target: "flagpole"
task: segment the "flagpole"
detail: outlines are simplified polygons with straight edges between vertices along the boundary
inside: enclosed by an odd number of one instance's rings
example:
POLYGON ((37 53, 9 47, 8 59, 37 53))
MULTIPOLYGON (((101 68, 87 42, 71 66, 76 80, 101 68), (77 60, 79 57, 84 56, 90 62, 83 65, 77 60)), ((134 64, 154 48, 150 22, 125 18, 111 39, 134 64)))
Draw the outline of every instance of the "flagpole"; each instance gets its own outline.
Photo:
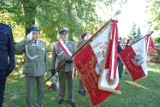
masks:
MULTIPOLYGON (((153 35, 153 31, 149 32, 151 28, 153 25, 154 24, 150 25, 147 31, 147 35, 148 33, 150 37, 152 33, 153 35)), ((146 35, 141 38, 137 40, 133 43, 130 45, 132 45, 145 37, 146 37, 146 35)))
MULTIPOLYGON (((139 41, 145 37, 148 35, 146 35, 142 37, 137 40, 133 43, 130 45, 132 45, 139 41)), ((151 36, 152 33, 153 35, 153 31, 152 30, 149 34, 151 36)))
MULTIPOLYGON (((110 18, 107 22, 107 23, 102 26, 99 30, 86 41, 85 44, 84 44, 80 47, 78 49, 75 53, 73 53, 71 57, 69 59, 73 58, 77 53, 85 47, 85 45, 86 45, 93 40, 93 38, 97 36, 105 27, 109 25, 109 24, 112 20, 112 18, 110 18)), ((55 70, 57 71, 55 72, 59 72, 59 70, 67 63, 65 62, 55 70)), ((122 12, 119 10, 112 16, 114 17, 120 14, 122 12)), ((50 76, 50 77, 46 79, 44 83, 46 83, 53 75, 50 76)))

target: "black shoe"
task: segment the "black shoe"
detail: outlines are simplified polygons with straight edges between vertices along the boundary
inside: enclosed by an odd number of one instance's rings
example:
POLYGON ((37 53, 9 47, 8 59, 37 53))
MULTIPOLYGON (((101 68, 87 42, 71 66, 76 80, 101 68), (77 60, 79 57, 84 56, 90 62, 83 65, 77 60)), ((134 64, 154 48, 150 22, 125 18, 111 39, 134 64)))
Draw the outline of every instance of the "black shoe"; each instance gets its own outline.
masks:
POLYGON ((79 91, 79 94, 83 96, 85 96, 85 91, 79 91))
POLYGON ((58 102, 58 104, 62 104, 63 100, 64 99, 59 99, 58 102))
POLYGON ((74 102, 70 102, 70 103, 72 107, 76 107, 76 103, 74 102))

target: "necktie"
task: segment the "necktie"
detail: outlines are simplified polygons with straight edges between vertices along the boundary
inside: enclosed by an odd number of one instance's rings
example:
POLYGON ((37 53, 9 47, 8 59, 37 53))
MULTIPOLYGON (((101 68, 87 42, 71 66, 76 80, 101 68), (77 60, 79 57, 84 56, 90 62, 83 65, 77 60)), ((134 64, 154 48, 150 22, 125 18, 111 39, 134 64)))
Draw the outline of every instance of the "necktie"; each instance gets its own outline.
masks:
POLYGON ((36 49, 38 46, 37 41, 34 41, 36 49))
POLYGON ((63 41, 64 44, 66 44, 66 41, 63 41))

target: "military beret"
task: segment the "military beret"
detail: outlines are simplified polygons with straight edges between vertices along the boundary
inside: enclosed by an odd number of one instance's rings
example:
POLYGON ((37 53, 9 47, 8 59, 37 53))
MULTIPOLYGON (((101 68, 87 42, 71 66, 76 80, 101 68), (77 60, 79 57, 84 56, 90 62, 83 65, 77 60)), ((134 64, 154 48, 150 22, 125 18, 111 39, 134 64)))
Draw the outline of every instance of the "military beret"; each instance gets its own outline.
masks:
POLYGON ((86 32, 82 34, 81 37, 82 39, 88 34, 86 32))
POLYGON ((38 31, 39 32, 40 31, 38 27, 34 25, 32 26, 29 28, 28 27, 27 34, 28 34, 32 31, 38 31))
POLYGON ((62 35, 66 35, 68 33, 68 29, 67 28, 63 28, 59 33, 62 35))

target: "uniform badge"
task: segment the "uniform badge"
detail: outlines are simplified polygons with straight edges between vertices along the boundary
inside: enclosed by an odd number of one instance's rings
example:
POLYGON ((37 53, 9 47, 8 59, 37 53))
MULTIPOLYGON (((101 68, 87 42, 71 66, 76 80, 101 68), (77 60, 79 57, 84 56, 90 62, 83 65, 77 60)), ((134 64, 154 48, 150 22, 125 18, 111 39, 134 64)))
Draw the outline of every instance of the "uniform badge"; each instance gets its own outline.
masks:
POLYGON ((35 43, 31 43, 33 44, 31 45, 35 47, 35 43))

